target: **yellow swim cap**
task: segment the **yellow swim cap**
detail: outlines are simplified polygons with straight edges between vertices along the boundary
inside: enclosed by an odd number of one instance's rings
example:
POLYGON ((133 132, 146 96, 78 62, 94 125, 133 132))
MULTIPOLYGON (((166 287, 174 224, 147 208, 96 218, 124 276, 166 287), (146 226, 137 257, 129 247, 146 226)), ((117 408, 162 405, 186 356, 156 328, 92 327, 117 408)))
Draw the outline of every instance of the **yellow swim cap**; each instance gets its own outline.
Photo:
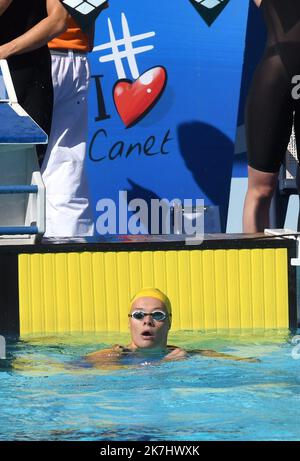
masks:
POLYGON ((170 317, 172 313, 172 310, 171 303, 168 297, 163 292, 156 288, 148 287, 147 288, 143 288, 137 292, 130 302, 129 311, 131 308, 133 303, 138 299, 144 297, 152 297, 161 300, 164 304, 166 308, 169 315, 170 317))

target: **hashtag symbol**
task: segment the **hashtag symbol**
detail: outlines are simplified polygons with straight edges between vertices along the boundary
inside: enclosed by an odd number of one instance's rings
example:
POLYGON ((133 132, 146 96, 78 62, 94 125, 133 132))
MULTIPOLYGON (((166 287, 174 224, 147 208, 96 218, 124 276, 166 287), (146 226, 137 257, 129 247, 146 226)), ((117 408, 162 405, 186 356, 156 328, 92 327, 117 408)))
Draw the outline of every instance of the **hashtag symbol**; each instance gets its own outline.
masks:
POLYGON ((108 0, 84 0, 86 1, 78 0, 63 0, 62 3, 72 8, 78 12, 84 15, 87 15, 106 2, 108 0))
POLYGON ((136 47, 132 46, 134 42, 143 40, 155 36, 155 32, 151 32, 135 35, 131 35, 127 19, 123 12, 121 16, 123 38, 119 39, 116 39, 111 20, 108 18, 108 26, 110 41, 107 43, 94 47, 93 51, 100 51, 108 49, 111 49, 111 53, 100 57, 99 61, 103 63, 113 61, 115 65, 116 71, 119 79, 123 79, 126 78, 126 73, 121 59, 126 59, 133 79, 137 79, 140 76, 135 55, 152 50, 154 47, 150 45, 136 47), (122 51, 118 48, 121 46, 125 47, 122 51))

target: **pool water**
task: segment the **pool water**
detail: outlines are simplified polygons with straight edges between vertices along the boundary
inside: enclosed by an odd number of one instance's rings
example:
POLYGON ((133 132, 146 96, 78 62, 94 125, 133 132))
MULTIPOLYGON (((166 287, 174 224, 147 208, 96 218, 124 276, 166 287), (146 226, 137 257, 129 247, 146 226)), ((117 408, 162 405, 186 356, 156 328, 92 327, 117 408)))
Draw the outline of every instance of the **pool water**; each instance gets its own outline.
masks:
POLYGON ((166 440, 183 441, 300 440, 300 427, 297 420, 300 410, 300 361, 292 356, 295 346, 292 342, 292 337, 287 331, 251 332, 226 333, 184 332, 170 334, 169 343, 188 348, 212 349, 242 357, 259 357, 260 363, 250 363, 196 356, 177 362, 135 362, 116 367, 88 367, 82 358, 85 354, 115 343, 127 344, 129 336, 117 334, 94 334, 39 337, 8 342, 8 359, 0 362, 0 440, 101 441, 161 441, 166 440))

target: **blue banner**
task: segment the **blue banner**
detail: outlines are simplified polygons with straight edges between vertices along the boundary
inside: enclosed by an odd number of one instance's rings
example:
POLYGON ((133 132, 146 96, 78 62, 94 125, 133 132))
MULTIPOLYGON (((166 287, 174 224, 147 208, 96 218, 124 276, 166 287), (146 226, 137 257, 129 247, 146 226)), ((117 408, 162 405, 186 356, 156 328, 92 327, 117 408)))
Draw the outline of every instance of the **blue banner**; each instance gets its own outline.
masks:
MULTIPOLYGON (((220 210, 222 230, 225 231, 234 155, 234 148, 240 92, 246 29, 249 2, 238 0, 206 0, 201 2, 189 0, 145 0, 115 1, 111 0, 109 8, 103 11, 96 21, 95 47, 91 55, 92 82, 90 96, 90 117, 89 146, 87 164, 96 224, 101 212, 98 200, 109 198, 119 205, 119 191, 127 191, 126 201, 141 198, 149 202, 152 198, 179 199, 204 199, 205 205, 217 205, 220 210)), ((123 233, 124 229, 116 229, 117 233, 123 233)))

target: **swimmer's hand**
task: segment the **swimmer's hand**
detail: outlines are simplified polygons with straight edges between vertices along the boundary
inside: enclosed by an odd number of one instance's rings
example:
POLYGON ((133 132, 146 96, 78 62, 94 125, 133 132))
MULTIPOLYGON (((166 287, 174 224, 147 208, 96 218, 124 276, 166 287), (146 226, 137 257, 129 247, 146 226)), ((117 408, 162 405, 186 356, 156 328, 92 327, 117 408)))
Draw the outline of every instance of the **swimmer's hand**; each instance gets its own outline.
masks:
POLYGON ((181 360, 187 357, 188 356, 187 352, 183 349, 179 348, 176 348, 173 350, 162 359, 164 361, 172 361, 181 360))
POLYGON ((123 354, 130 351, 126 348, 117 344, 110 348, 104 349, 88 354, 87 353, 86 360, 89 362, 94 364, 97 363, 104 363, 118 361, 122 354, 123 354))

